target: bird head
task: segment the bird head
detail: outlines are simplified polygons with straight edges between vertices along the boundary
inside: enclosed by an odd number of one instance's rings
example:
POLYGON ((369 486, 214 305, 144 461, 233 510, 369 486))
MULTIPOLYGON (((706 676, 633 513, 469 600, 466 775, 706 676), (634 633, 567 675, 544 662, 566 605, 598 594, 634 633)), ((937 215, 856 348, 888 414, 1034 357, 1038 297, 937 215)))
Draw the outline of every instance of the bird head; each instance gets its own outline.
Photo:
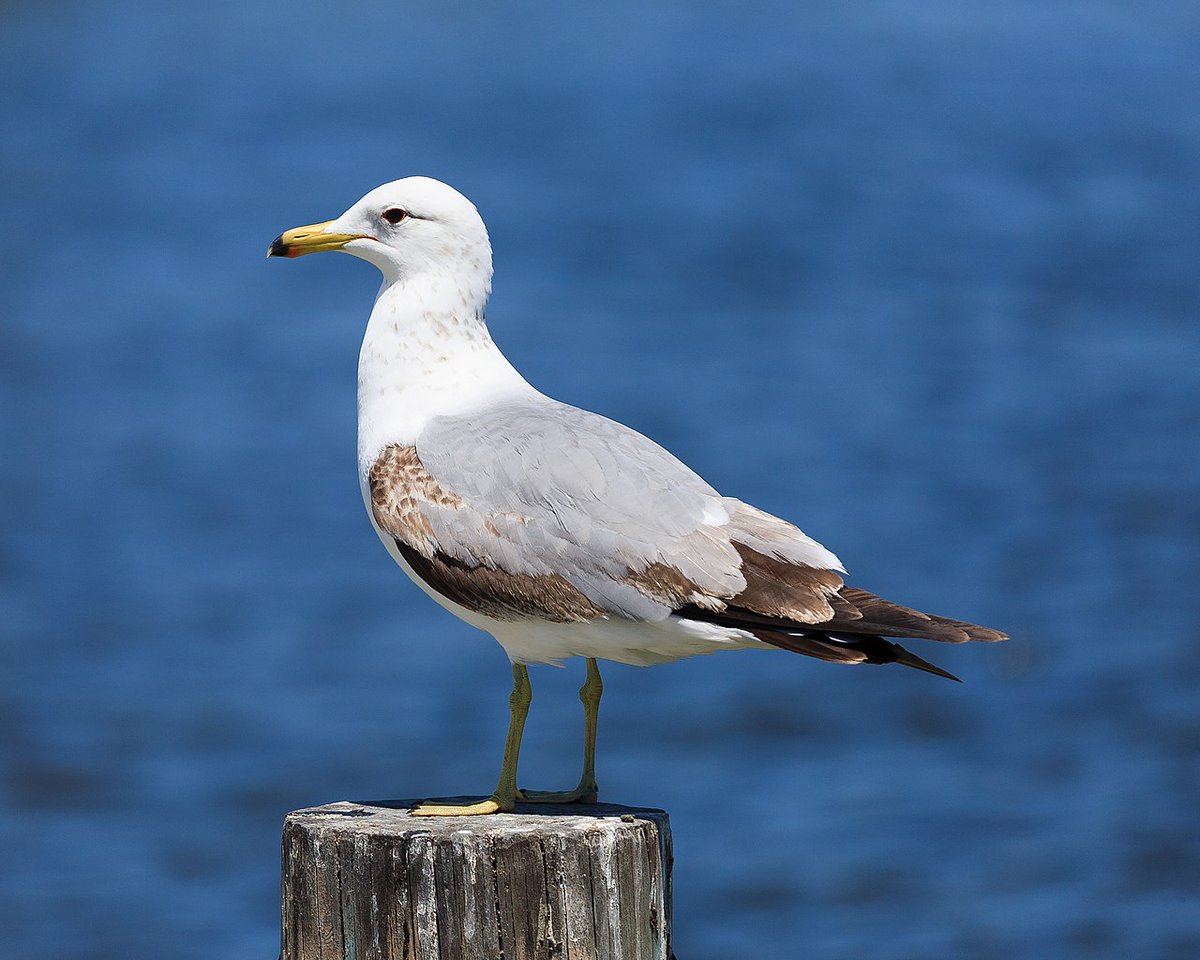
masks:
POLYGON ((449 273, 465 285, 489 287, 492 269, 491 248, 486 228, 475 206, 454 188, 434 179, 416 176, 390 182, 374 189, 333 220, 287 230, 271 243, 267 256, 295 258, 310 253, 332 250, 345 252, 375 264, 390 281, 425 273, 449 273))

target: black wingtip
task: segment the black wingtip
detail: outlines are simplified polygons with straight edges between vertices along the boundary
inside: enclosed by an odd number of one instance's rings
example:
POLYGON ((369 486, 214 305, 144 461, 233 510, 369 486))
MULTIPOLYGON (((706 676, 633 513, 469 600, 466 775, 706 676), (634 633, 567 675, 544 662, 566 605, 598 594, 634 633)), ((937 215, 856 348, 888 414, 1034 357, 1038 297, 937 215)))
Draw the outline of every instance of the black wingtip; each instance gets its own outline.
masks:
POLYGON ((909 651, 899 648, 895 662, 941 677, 960 683, 964 682, 959 677, 913 654, 909 651))

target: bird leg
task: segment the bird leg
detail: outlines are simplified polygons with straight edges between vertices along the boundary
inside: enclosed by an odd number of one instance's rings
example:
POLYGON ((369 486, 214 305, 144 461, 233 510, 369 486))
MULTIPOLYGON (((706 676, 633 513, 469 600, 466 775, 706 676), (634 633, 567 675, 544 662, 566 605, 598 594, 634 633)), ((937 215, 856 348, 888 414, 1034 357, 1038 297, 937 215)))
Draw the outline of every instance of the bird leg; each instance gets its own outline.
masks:
POLYGON ((510 721, 504 750, 501 773, 496 789, 488 799, 470 804, 421 804, 412 811, 413 816, 464 816, 512 811, 517 797, 517 768, 520 747, 525 723, 532 697, 531 687, 526 666, 522 664, 513 664, 513 687, 510 697, 510 721))
POLYGON ((521 799, 531 803, 564 803, 582 802, 593 803, 597 800, 598 789, 595 777, 595 747, 598 711, 603 689, 602 679, 595 658, 587 658, 587 673, 585 681, 578 694, 585 710, 585 732, 583 769, 579 784, 574 790, 557 792, 545 791, 521 791, 521 799))

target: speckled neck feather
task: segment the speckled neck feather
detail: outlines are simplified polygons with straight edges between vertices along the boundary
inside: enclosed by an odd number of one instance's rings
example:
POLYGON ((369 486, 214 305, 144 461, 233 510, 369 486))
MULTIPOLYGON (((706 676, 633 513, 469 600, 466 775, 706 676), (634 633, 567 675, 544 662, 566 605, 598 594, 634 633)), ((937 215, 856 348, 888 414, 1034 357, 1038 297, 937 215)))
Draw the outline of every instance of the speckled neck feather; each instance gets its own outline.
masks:
POLYGON ((503 397, 534 391, 496 347, 484 321, 484 310, 490 289, 490 270, 487 276, 471 276, 482 271, 444 269, 386 280, 376 299, 361 348, 358 373, 359 467, 363 478, 382 449, 390 443, 413 444, 430 418, 465 413, 503 397))

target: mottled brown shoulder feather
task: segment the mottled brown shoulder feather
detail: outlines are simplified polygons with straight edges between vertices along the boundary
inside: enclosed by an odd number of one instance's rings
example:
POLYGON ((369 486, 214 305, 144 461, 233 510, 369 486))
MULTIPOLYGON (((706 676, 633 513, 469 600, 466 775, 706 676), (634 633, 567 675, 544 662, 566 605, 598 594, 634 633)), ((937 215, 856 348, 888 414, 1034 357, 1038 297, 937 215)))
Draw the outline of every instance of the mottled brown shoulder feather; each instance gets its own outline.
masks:
POLYGON ((368 478, 372 511, 380 527, 395 538, 410 544, 421 550, 421 545, 427 546, 432 536, 432 529, 426 517, 422 515, 421 506, 427 504, 455 508, 462 507, 462 500, 454 493, 444 490, 425 469, 414 446, 397 444, 386 447, 372 465, 368 478))
MULTIPOLYGON (((437 508, 464 509, 463 498, 441 486, 425 469, 414 446, 390 445, 381 453, 369 471, 368 482, 373 513, 380 528, 394 540, 405 560, 419 578, 440 595, 472 611, 503 621, 528 617, 558 622, 581 622, 599 617, 605 612, 558 574, 532 574, 510 573, 494 565, 464 563, 440 550, 433 527, 423 509, 437 508)), ((485 537, 500 536, 491 518, 476 518, 485 537)))

